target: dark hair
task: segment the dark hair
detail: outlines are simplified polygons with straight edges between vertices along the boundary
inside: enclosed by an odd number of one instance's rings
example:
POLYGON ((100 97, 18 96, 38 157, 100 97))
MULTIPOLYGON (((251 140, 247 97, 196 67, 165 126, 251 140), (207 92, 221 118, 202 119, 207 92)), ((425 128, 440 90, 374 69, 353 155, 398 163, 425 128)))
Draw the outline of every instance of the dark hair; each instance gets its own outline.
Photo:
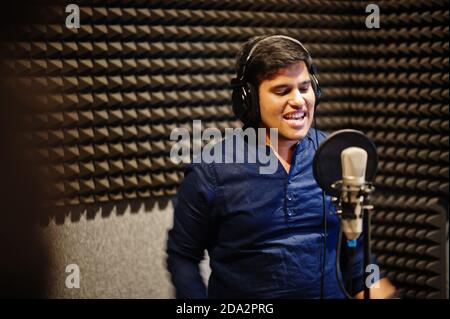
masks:
MULTIPOLYGON (((308 54, 296 43, 288 39, 281 37, 276 37, 265 40, 264 39, 272 35, 266 35, 251 38, 243 44, 236 56, 235 69, 236 67, 236 77, 240 79, 243 75, 243 80, 249 83, 255 90, 253 97, 257 105, 259 105, 258 94, 259 86, 263 80, 268 79, 275 75, 278 70, 289 66, 300 61, 304 61, 308 65, 308 54), (250 51, 257 45, 252 54, 245 67, 245 74, 242 74, 244 66, 250 51)), ((256 127, 256 120, 261 114, 253 114, 259 111, 259 107, 255 106, 250 108, 244 112, 240 114, 239 118, 244 123, 244 127, 256 127)))
POLYGON ((241 75, 242 69, 250 51, 254 47, 256 43, 259 43, 253 52, 251 57, 247 63, 245 71, 245 75, 244 79, 254 85, 258 86, 262 80, 268 79, 276 73, 278 69, 287 67, 297 62, 302 61, 307 62, 307 54, 299 45, 292 41, 281 37, 279 38, 276 37, 269 40, 263 40, 266 38, 270 36, 270 35, 253 37, 243 44, 236 57, 236 73, 239 78, 241 75))

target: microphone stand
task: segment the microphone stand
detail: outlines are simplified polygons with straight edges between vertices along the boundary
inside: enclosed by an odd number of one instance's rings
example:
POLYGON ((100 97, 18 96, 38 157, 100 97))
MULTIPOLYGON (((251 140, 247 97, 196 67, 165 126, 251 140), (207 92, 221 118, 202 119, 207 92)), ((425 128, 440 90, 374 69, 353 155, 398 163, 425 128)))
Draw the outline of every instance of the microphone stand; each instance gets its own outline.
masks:
POLYGON ((367 284, 367 279, 368 275, 367 271, 367 267, 370 263, 370 254, 371 250, 370 243, 370 215, 368 211, 368 209, 363 209, 363 222, 364 244, 364 299, 366 300, 370 299, 370 290, 367 284))
POLYGON ((371 212, 374 208, 373 205, 370 205, 370 194, 373 192, 374 188, 371 184, 365 184, 361 190, 363 198, 363 204, 362 208, 363 214, 363 223, 364 245, 364 299, 366 300, 370 299, 370 289, 368 286, 367 279, 369 274, 367 272, 367 267, 371 262, 371 216, 371 212))

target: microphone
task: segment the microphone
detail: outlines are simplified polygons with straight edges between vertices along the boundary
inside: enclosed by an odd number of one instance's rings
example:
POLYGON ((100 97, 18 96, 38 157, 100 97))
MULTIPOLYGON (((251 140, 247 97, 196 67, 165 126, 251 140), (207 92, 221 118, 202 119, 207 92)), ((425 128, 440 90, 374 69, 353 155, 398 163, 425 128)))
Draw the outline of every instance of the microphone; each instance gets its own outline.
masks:
POLYGON ((363 226, 362 211, 364 197, 361 190, 366 184, 365 174, 367 165, 368 153, 363 149, 358 147, 348 147, 341 152, 342 185, 341 194, 341 204, 342 212, 341 217, 342 225, 342 229, 347 239, 347 243, 349 247, 355 247, 357 238, 361 235, 363 226))
MULTIPOLYGON (((363 232, 364 234, 363 246, 364 250, 364 259, 363 266, 364 272, 370 263, 370 212, 374 209, 370 196, 374 189, 372 182, 375 176, 378 164, 378 158, 376 148, 372 141, 359 131, 348 129, 333 132, 319 146, 313 159, 313 171, 315 179, 321 188, 332 197, 332 201, 336 204, 336 213, 340 218, 341 222, 340 226, 336 252, 336 262, 335 271, 337 282, 347 297, 352 300, 352 296, 345 287, 342 282, 340 267, 340 260, 342 232, 347 237, 347 267, 349 271, 347 275, 347 285, 352 292, 353 257, 356 251, 357 240, 363 232)), ((368 299, 370 295, 369 287, 364 286, 364 298, 368 299)), ((367 271, 364 278, 368 278, 367 271)))

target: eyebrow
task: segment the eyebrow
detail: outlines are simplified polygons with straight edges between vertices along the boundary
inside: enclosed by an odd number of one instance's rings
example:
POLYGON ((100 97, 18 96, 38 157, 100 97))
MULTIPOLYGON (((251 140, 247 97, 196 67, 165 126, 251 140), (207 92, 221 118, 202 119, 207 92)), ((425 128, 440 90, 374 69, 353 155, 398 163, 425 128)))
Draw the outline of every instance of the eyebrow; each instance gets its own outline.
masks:
MULTIPOLYGON (((281 84, 271 87, 271 89, 277 89, 292 86, 288 84, 281 84)), ((307 80, 306 80, 300 83, 300 85, 305 85, 311 83, 311 80, 309 79, 307 80)))

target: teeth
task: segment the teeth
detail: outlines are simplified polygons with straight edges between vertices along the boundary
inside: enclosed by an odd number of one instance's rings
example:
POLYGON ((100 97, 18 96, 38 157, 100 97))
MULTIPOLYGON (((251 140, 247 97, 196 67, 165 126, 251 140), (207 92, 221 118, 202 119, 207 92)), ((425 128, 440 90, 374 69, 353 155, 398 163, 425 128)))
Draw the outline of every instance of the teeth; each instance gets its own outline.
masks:
POLYGON ((293 113, 285 115, 284 118, 289 119, 301 119, 305 117, 305 113, 301 112, 303 113, 293 113))

